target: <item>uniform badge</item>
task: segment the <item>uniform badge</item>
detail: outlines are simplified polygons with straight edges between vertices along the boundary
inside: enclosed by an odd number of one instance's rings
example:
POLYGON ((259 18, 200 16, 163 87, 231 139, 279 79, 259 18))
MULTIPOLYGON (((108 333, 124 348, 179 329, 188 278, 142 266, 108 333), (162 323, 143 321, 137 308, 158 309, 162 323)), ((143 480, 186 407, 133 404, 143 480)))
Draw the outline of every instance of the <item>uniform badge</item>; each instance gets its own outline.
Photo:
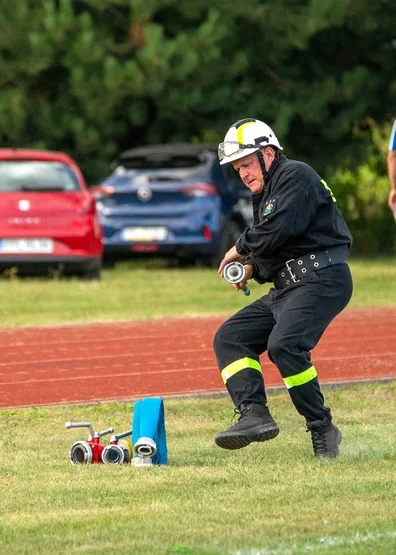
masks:
POLYGON ((274 212, 276 201, 275 199, 270 199, 266 204, 264 210, 263 215, 266 216, 274 212))

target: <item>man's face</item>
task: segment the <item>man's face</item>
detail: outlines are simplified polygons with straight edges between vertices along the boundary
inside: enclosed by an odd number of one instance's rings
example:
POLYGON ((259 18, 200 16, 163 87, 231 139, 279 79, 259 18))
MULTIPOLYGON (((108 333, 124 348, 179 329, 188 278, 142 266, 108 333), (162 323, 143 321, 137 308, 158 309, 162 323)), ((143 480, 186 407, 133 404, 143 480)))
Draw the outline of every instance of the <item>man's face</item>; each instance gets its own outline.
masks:
POLYGON ((260 193, 264 187, 264 178, 260 164, 256 153, 252 153, 231 163, 238 173, 245 186, 247 186, 253 194, 260 193))

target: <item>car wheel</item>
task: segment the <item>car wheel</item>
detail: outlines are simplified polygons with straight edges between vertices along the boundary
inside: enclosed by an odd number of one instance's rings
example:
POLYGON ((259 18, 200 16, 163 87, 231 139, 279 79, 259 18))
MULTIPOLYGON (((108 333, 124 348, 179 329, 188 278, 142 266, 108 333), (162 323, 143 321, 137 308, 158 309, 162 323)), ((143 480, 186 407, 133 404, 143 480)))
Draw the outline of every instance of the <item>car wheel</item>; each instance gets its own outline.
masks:
POLYGON ((171 268, 186 268, 195 266, 196 262, 196 258, 192 256, 184 256, 186 257, 173 258, 169 259, 168 262, 168 267, 171 268))
POLYGON ((95 266, 93 266, 88 270, 82 274, 82 279, 89 281, 98 280, 102 279, 101 278, 102 268, 101 262, 97 262, 95 266))
POLYGON ((106 268, 111 269, 115 267, 117 261, 116 257, 109 255, 104 255, 102 260, 102 264, 103 268, 106 268))
POLYGON ((213 268, 218 268, 218 267, 226 252, 230 249, 235 245, 236 241, 240 236, 242 232, 240 225, 235 221, 230 221, 225 227, 221 238, 220 245, 216 253, 210 257, 206 260, 207 264, 206 265, 213 268))

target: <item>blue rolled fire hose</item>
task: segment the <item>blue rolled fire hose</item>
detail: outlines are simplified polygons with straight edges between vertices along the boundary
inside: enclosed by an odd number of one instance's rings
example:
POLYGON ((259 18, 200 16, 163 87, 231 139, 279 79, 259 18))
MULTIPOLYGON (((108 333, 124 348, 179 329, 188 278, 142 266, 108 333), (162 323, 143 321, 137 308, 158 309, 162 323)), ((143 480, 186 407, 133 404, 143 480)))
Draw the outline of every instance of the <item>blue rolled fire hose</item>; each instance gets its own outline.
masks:
POLYGON ((168 461, 168 454, 166 436, 165 419, 164 404, 162 398, 153 397, 151 398, 145 398, 136 402, 134 408, 132 423, 132 439, 133 445, 137 444, 141 438, 148 438, 154 441, 156 445, 156 452, 152 458, 152 464, 166 465, 168 461))

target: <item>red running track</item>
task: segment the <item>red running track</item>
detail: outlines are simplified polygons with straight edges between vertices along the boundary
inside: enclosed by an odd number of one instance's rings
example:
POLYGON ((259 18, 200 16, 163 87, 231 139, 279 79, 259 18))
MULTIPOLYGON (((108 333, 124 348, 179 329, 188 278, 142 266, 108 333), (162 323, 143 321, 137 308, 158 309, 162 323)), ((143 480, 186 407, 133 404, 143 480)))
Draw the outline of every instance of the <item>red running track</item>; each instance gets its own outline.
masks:
MULTIPOLYGON (((2 354, 0 365, 0 407, 5 408, 77 403, 90 403, 114 400, 132 400, 147 396, 167 396, 224 392, 212 347, 214 333, 225 318, 185 318, 181 319, 106 323, 89 325, 8 329, 0 329, 0 349, 2 354)), ((365 380, 396 379, 396 307, 369 309, 346 309, 327 329, 319 345, 314 350, 312 359, 318 371, 320 382, 324 384, 365 380)), ((267 388, 283 386, 279 373, 264 353, 261 360, 267 388)))

